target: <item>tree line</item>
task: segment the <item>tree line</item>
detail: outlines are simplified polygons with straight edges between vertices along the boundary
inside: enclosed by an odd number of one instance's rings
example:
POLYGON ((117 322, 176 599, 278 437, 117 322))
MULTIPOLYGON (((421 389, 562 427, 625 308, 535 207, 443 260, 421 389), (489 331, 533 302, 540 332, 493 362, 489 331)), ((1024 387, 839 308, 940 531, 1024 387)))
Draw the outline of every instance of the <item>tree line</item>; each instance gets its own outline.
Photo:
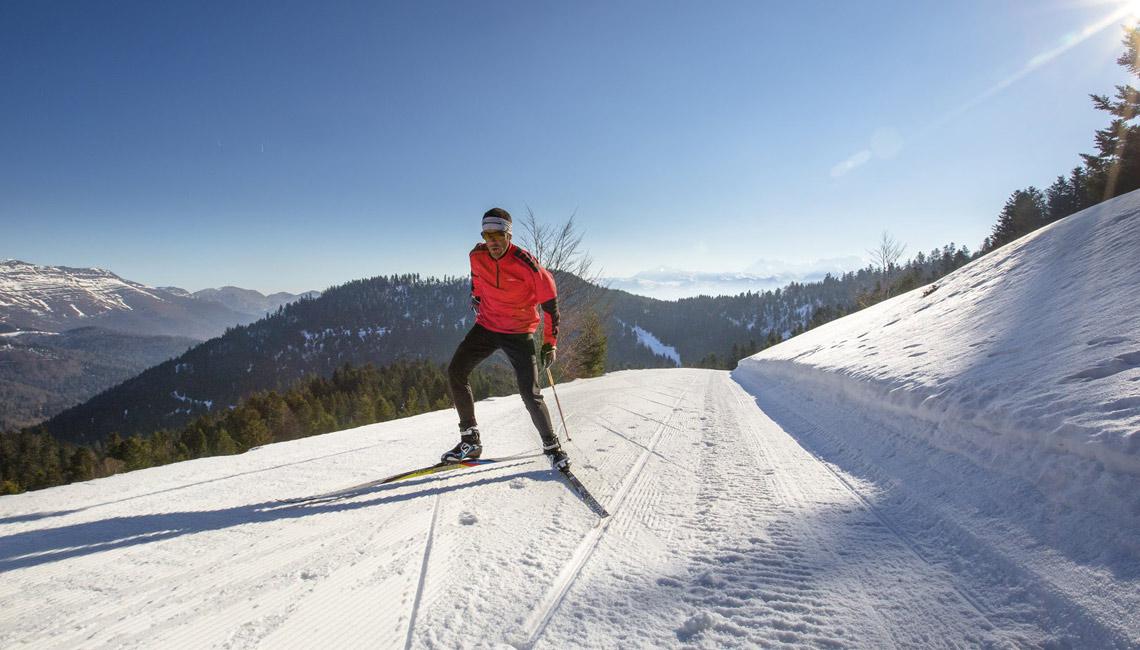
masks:
MULTIPOLYGON (((1140 188, 1140 126, 1132 122, 1140 112, 1140 91, 1128 84, 1117 86, 1115 96, 1090 94, 1095 109, 1108 113, 1111 119, 1107 126, 1095 132, 1096 153, 1080 154, 1084 162, 1066 174, 1057 176, 1053 183, 1044 191, 1032 186, 1014 191, 1005 203, 990 234, 983 243, 981 253, 987 253, 1013 241, 1041 227, 1104 201, 1140 188)), ((1125 28, 1123 43, 1126 49, 1116 61, 1135 77, 1140 77, 1140 26, 1125 28)))
MULTIPOLYGON (((241 453, 255 447, 423 413, 451 407, 445 366, 421 360, 397 362, 381 369, 372 365, 340 367, 328 377, 313 376, 284 391, 263 390, 242 399, 237 406, 198 417, 180 429, 161 429, 148 436, 111 434, 106 440, 83 445, 58 440, 41 427, 0 434, 0 494, 10 494, 113 475, 117 473, 203 457, 241 453)), ((492 364, 472 373, 471 383, 476 399, 517 392, 513 374, 502 365, 492 364)))

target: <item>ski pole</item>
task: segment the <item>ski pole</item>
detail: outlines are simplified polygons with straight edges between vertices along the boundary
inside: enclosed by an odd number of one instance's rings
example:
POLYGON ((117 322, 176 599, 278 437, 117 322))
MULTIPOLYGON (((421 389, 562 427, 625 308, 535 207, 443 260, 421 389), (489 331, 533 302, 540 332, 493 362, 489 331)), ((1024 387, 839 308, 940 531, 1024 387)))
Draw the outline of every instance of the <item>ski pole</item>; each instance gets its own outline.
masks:
POLYGON ((544 370, 546 370, 549 385, 552 390, 561 419, 563 425, 563 429, 566 434, 567 441, 571 440, 570 434, 568 429, 563 411, 556 391, 554 386, 555 384, 550 368, 548 367, 544 370))

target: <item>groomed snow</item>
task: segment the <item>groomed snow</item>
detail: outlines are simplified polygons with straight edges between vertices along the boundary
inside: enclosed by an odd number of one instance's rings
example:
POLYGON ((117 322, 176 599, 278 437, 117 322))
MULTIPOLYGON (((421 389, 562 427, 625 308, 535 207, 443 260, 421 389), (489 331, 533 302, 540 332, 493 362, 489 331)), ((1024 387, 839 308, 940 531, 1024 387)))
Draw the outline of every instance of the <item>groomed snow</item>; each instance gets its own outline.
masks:
MULTIPOLYGON (((1140 565, 1136 468, 1138 271, 1140 198, 1129 195, 1070 218, 956 272, 926 296, 919 290, 797 337, 744 362, 734 373, 688 369, 628 371, 558 387, 574 440, 566 443, 578 474, 613 515, 600 521, 537 459, 515 461, 295 503, 280 500, 318 495, 431 462, 455 442, 455 413, 444 411, 260 448, 238 456, 203 459, 0 499, 0 647, 312 648, 1005 647, 1140 647, 1140 565)), ((517 396, 477 404, 487 455, 501 456, 536 450, 536 434, 517 396)))
POLYGON ((1059 221, 960 269, 931 287, 921 288, 806 333, 742 362, 733 376, 757 394, 761 406, 795 436, 839 466, 892 488, 891 498, 946 509, 945 514, 1012 563, 1044 593, 1078 603, 1136 644, 1140 639, 1140 469, 1140 192, 1130 193, 1059 221))
MULTIPOLYGON (((0 499, 0 647, 336 648, 573 647, 974 647, 1079 642, 1124 646, 1118 633, 1093 624, 1087 612, 1065 600, 1043 600, 981 543, 960 537, 934 553, 919 533, 942 525, 938 512, 921 507, 889 515, 874 484, 821 462, 783 431, 726 372, 678 369, 621 372, 560 387, 573 438, 568 444, 577 472, 614 515, 600 521, 559 482, 541 459, 512 462, 300 503, 277 501, 333 491, 426 463, 454 442, 454 413, 445 411, 264 447, 239 456, 204 459, 0 499)), ((534 451, 537 438, 517 396, 483 401, 477 406, 489 456, 534 451)))

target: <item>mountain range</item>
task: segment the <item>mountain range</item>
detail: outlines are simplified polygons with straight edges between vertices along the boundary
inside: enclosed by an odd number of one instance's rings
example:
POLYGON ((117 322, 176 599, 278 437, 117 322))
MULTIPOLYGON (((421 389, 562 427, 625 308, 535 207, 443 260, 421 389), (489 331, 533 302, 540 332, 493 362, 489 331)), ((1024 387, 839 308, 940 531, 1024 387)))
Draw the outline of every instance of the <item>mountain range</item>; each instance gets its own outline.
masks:
MULTIPOLYGON (((294 301, 255 323, 236 327, 55 416, 42 426, 63 441, 93 442, 115 432, 125 436, 181 426, 196 417, 237 404, 240 399, 257 391, 286 389, 307 376, 328 376, 341 365, 385 365, 401 359, 422 359, 445 364, 474 319, 468 305, 468 280, 404 275, 361 279, 328 289, 321 296, 294 301)), ((701 366, 713 359, 731 359, 734 350, 755 349, 773 337, 779 340, 805 328, 817 310, 846 311, 874 284, 874 273, 865 270, 811 284, 796 284, 771 292, 663 301, 595 286, 566 273, 556 273, 560 294, 565 297, 564 317, 582 309, 573 298, 588 293, 594 297, 591 307, 603 316, 603 328, 608 339, 606 369, 701 366)))
POLYGON ((191 292, 175 287, 158 288, 125 279, 104 269, 38 265, 16 260, 0 261, 0 394, 0 430, 31 425, 53 415, 190 348, 197 343, 221 335, 228 328, 255 321, 283 305, 316 292, 297 295, 282 293, 265 296, 253 290, 229 287, 191 292))
POLYGON ((233 287, 207 289, 193 293, 174 287, 159 288, 124 279, 105 269, 38 265, 16 260, 0 261, 0 327, 5 331, 62 332, 75 327, 99 327, 130 334, 174 336, 205 340, 219 335, 232 326, 252 322, 282 305, 314 292, 297 295, 282 293, 265 296, 255 291, 233 287))

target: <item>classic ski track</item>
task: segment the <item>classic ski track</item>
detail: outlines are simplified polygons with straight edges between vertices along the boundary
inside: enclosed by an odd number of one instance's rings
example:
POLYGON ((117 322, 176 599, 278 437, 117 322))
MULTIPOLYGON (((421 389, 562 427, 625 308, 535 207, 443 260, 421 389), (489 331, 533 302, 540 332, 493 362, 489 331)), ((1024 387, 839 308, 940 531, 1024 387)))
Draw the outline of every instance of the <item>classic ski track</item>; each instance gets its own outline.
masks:
MULTIPOLYGON (((933 520, 945 531, 949 531, 963 539, 983 561, 1001 566, 1000 575, 1013 575, 1023 582, 1022 587, 1036 594, 1048 612, 1040 615, 1051 621, 1059 620, 1074 621, 1066 630, 1073 630, 1079 634, 1094 633, 1100 643, 1109 642, 1115 647, 1133 647, 1130 641, 1118 631, 1091 617, 1064 593, 1039 577, 1030 569, 1006 555, 1005 549, 995 548, 957 520, 952 509, 948 514, 937 504, 929 503, 920 495, 906 491, 906 498, 913 500, 918 507, 925 511, 922 516, 933 520)), ((824 426, 811 420, 807 416, 788 407, 780 398, 775 398, 781 418, 797 420, 804 431, 813 436, 829 440, 833 437, 824 426)), ((971 596, 958 592, 989 621, 995 616, 1009 616, 981 603, 983 596, 971 592, 971 596)), ((870 509, 888 528, 898 531, 899 527, 880 509, 870 509)), ((899 531, 899 535, 925 563, 936 566, 914 547, 919 545, 899 531)), ((854 487, 837 475, 839 481, 865 504, 869 501, 854 487)), ((835 471, 810 449, 804 446, 805 451, 834 475, 835 471)), ((1010 624, 1025 624, 1024 620, 1010 616, 1010 624)), ((956 589, 966 589, 956 576, 954 583, 956 589)), ((860 456, 858 462, 867 466, 867 461, 860 456)))
POLYGON ((409 618, 406 640, 404 646, 406 650, 411 648, 413 639, 416 620, 425 585, 440 507, 441 495, 436 493, 432 516, 428 531, 415 595, 409 618))
MULTIPOLYGON (((818 647, 832 647, 850 642, 833 627, 843 612, 825 598, 826 592, 817 588, 814 575, 817 569, 808 559, 804 541, 792 516, 798 513, 795 503, 778 497, 775 474, 763 445, 756 435, 750 435, 732 408, 719 408, 725 400, 712 389, 705 396, 705 451, 701 454, 702 474, 708 478, 701 485, 695 512, 689 525, 702 542, 688 562, 688 576, 677 583, 686 585, 680 599, 699 612, 712 612, 722 617, 733 644, 743 644, 746 630, 766 630, 776 638, 748 638, 748 642, 766 645, 806 643, 818 647), (734 492, 755 494, 753 525, 744 527, 731 508, 724 512, 723 496, 734 492)), ((674 640, 709 647, 726 642, 724 638, 712 639, 683 632, 680 627, 674 640)), ((877 612, 868 609, 864 614, 870 620, 882 621, 877 612)), ((712 384, 727 374, 709 378, 712 384)))
MULTIPOLYGON (((133 495, 110 501, 102 502, 83 507, 77 511, 84 511, 114 505, 142 498, 150 497, 232 479, 284 468, 300 465, 363 451, 388 444, 384 441, 370 445, 344 450, 310 458, 302 459, 267 467, 215 477, 162 489, 141 494, 133 495)), ((250 453, 261 447, 249 449, 246 453, 250 453)))
MULTIPOLYGON (((131 584, 131 590, 118 594, 115 601, 115 609, 104 612, 97 608, 85 618, 77 621, 66 621, 67 625, 77 627, 101 624, 103 629, 109 629, 108 620, 117 620, 120 611, 129 611, 158 597, 167 582, 172 580, 193 585, 192 579, 202 573, 200 566, 196 565, 177 572, 150 578, 140 585, 131 584)), ((104 588, 90 588, 70 596, 60 597, 61 588, 68 588, 71 583, 86 584, 82 577, 87 560, 81 558, 79 566, 70 563, 47 573, 47 580, 33 588, 52 592, 55 596, 53 602, 68 602, 77 603, 103 597, 104 588)), ((18 620, 35 620, 30 609, 37 600, 33 597, 24 599, 28 608, 9 608, 6 613, 15 613, 18 620)), ((270 551, 275 552, 280 549, 301 546, 307 547, 312 540, 327 537, 327 533, 309 535, 305 540, 294 540, 289 543, 271 547, 270 551)), ((122 562, 131 557, 131 549, 109 549, 109 558, 122 562)), ((242 563, 248 558, 236 554, 230 561, 242 563)), ((51 635, 60 633, 61 622, 48 622, 58 627, 51 635)), ((259 549, 256 555, 264 555, 264 549, 259 549)), ((183 588, 181 596, 188 592, 183 588)), ((80 611, 90 611, 76 607, 80 611)))
MULTIPOLYGON (((940 579, 938 584, 948 586, 973 612, 983 623, 982 630, 989 631, 996 627, 974 595, 968 592, 956 577, 929 561, 900 529, 891 522, 848 482, 811 451, 797 444, 797 448, 815 465, 820 466, 841 490, 855 499, 855 504, 879 523, 888 535, 881 534, 872 527, 848 525, 853 529, 862 531, 859 535, 852 534, 854 539, 860 541, 859 545, 882 547, 892 539, 934 577, 940 579)), ((768 421, 770 417, 757 407, 746 391, 734 381, 728 381, 728 388, 739 404, 754 410, 768 421)), ((907 646, 917 642, 914 638, 898 638, 899 634, 905 632, 907 628, 899 628, 893 620, 885 628, 898 645, 907 646)), ((800 491, 798 486, 789 483, 785 474, 775 473, 776 484, 782 486, 790 502, 796 498, 792 496, 800 491)), ((875 596, 868 589, 879 588, 878 582, 869 583, 861 581, 860 588, 870 596, 875 596)), ((966 631, 958 627, 951 627, 944 630, 944 634, 966 631)), ((963 641, 970 645, 979 642, 976 638, 968 637, 963 641)), ((816 536, 817 531, 809 527, 807 533, 816 536)), ((945 635, 942 642, 955 644, 945 635)), ((947 606, 946 602, 939 602, 940 606, 947 606)), ((948 617, 947 622, 957 619, 948 617)), ((820 540, 821 547, 827 545, 820 540)))
MULTIPOLYGON (((660 565, 666 572, 634 588, 625 576, 615 585, 622 600, 638 598, 636 588, 660 591, 663 603, 675 603, 655 619, 630 623, 645 631, 641 636, 622 636, 623 644, 656 647, 680 645, 708 648, 751 645, 766 647, 913 647, 917 645, 976 645, 986 641, 971 625, 984 625, 984 619, 971 613, 969 604, 954 594, 949 602, 941 599, 953 592, 941 574, 927 569, 908 573, 922 565, 890 530, 873 526, 875 517, 859 508, 857 498, 820 468, 740 393, 734 395, 727 372, 710 376, 699 420, 703 423, 697 460, 701 477, 694 503, 681 527, 681 548, 660 565), (948 625, 925 625, 924 607, 948 620, 948 625), (879 552, 885 552, 888 573, 878 577, 874 572, 879 552), (921 585, 918 601, 908 601, 905 589, 921 585), (659 618, 673 616, 673 628, 659 618), (890 614, 898 603, 901 617, 890 614), (895 576, 904 578, 896 587, 895 576)), ((575 602, 574 615, 605 607, 607 602, 575 602)), ((591 563, 590 575, 602 569, 591 563)))
POLYGON ((688 389, 698 381, 693 379, 676 399, 664 421, 660 424, 607 506, 611 516, 598 521, 585 535, 558 576, 548 589, 539 606, 528 616, 521 630, 523 639, 517 646, 523 648, 533 648, 549 624, 550 620, 584 566, 597 547, 604 533, 623 511, 623 503, 642 471, 682 400, 688 395, 688 389))
MULTIPOLYGON (((220 585, 215 574, 203 571, 200 563, 183 571, 150 579, 142 587, 131 585, 129 589, 95 589, 94 598, 106 600, 106 591, 114 591, 113 605, 75 610, 92 612, 85 618, 51 621, 49 637, 56 641, 43 647, 75 647, 75 634, 94 629, 83 644, 145 645, 162 638, 164 647, 195 647, 203 643, 200 635, 177 642, 181 623, 191 618, 192 607, 184 606, 208 602, 219 610, 215 618, 220 624, 219 629, 242 629, 252 623, 242 609, 248 594, 264 592, 266 585, 275 585, 283 602, 276 608, 286 613, 278 617, 278 625, 287 622, 289 614, 301 605, 312 581, 306 574, 318 575, 321 571, 313 569, 315 560, 332 571, 360 564, 362 560, 353 561, 352 548, 379 544, 380 550, 397 549, 395 554, 377 553, 364 558, 364 565, 380 567, 399 564, 402 556, 399 551, 406 543, 403 535, 387 529, 387 524, 403 514, 410 504, 403 504, 376 526, 359 530, 349 521, 332 531, 325 527, 302 540, 292 539, 266 549, 255 544, 250 551, 225 558, 226 565, 240 568, 226 573, 226 581, 220 585), (140 629, 138 620, 122 614, 146 608, 148 625, 140 629), (316 546, 340 549, 321 553, 312 552, 316 546), (178 585, 176 594, 166 587, 172 579, 178 585), (272 561, 257 561, 268 556, 272 561)), ((262 637, 272 632, 273 628, 263 631, 262 637)), ((76 579, 83 583, 81 571, 76 579)), ((59 588, 45 583, 44 588, 59 588)), ((264 619, 264 613, 254 618, 264 619)))

